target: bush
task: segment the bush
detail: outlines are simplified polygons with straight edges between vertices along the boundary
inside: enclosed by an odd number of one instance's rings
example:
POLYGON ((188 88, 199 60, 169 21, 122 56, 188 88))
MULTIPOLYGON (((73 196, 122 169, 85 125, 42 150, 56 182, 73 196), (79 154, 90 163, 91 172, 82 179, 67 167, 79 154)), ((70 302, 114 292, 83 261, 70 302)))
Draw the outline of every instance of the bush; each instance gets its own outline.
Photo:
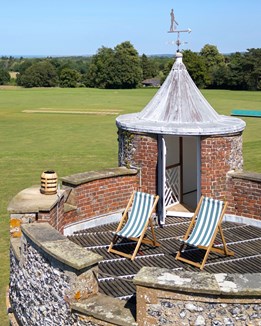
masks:
POLYGON ((17 80, 17 84, 24 87, 28 88, 35 87, 53 87, 57 86, 58 82, 58 77, 55 69, 53 65, 47 61, 43 61, 34 64, 28 68, 27 68, 23 74, 18 75, 17 80))
POLYGON ((73 69, 68 68, 64 68, 61 72, 60 77, 60 87, 64 87, 64 88, 68 87, 70 88, 74 88, 78 86, 78 83, 81 79, 81 74, 77 71, 73 69))
POLYGON ((8 71, 4 69, 0 69, 0 85, 5 85, 9 83, 11 78, 10 79, 10 75, 8 71))

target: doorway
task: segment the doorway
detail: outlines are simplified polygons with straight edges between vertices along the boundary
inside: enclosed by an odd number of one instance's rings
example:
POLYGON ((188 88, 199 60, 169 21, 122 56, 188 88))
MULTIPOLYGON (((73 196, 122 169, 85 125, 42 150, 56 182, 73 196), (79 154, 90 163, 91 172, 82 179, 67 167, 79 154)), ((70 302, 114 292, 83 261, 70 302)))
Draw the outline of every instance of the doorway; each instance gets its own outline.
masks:
POLYGON ((166 216, 192 216, 200 196, 200 137, 194 136, 181 136, 165 135, 158 137, 159 158, 158 159, 158 193, 160 197, 159 209, 160 223, 164 225, 166 216))

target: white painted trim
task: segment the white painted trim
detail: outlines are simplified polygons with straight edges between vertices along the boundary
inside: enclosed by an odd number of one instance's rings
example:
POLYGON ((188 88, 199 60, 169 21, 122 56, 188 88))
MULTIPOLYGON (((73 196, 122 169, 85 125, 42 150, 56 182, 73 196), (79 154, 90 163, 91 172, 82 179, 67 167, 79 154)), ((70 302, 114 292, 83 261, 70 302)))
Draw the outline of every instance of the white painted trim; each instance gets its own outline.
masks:
POLYGON ((160 199, 158 203, 158 211, 160 224, 165 224, 165 219, 166 215, 165 208, 165 179, 166 159, 166 147, 164 137, 160 135, 159 137, 158 135, 158 158, 157 177, 158 175, 157 190, 158 194, 160 197, 160 199))
MULTIPOLYGON (((229 214, 225 214, 223 220, 223 222, 229 222, 243 224, 256 227, 261 228, 261 220, 257 220, 257 219, 240 216, 229 214)), ((167 216, 172 217, 187 217, 189 218, 193 216, 193 213, 179 212, 175 212, 167 211, 167 216)))
POLYGON ((167 211, 166 214, 167 216, 172 217, 186 217, 190 218, 195 214, 192 212, 193 213, 189 212, 185 212, 171 211, 167 211))
MULTIPOLYGON (((64 228, 64 235, 67 236, 72 235, 74 232, 89 228, 111 223, 115 222, 119 222, 122 215, 123 210, 119 210, 109 215, 104 215, 88 219, 68 225, 64 228)), ((254 219, 242 216, 233 215, 229 214, 225 214, 223 220, 224 221, 243 224, 261 228, 261 220, 254 219)), ((191 218, 193 215, 193 213, 179 212, 173 212, 167 211, 167 216, 172 217, 184 217, 191 218)))
POLYGON ((261 220, 258 220, 253 218, 243 217, 245 216, 240 216, 229 214, 225 214, 223 220, 224 221, 236 223, 246 224, 247 225, 254 226, 260 228, 261 228, 261 220))
POLYGON ((199 202, 201 195, 201 137, 197 136, 199 137, 196 137, 197 147, 197 180, 197 202, 199 202))
POLYGON ((122 216, 122 213, 124 209, 121 209, 121 210, 114 212, 109 215, 103 215, 92 218, 87 219, 77 222, 65 226, 63 234, 66 236, 72 235, 74 232, 98 226, 115 222, 119 222, 122 216))
POLYGON ((166 158, 167 152, 166 143, 164 137, 162 137, 162 164, 163 172, 162 170, 163 182, 163 200, 162 217, 161 223, 164 224, 165 224, 166 215, 165 198, 165 193, 166 175, 166 158))

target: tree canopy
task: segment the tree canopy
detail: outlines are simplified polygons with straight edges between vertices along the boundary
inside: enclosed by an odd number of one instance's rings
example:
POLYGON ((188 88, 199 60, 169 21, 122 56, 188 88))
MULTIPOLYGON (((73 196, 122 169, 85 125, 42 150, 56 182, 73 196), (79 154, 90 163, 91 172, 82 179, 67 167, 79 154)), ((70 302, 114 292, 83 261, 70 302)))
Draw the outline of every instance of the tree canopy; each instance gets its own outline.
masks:
MULTIPOLYGON (((114 48, 101 47, 94 56, 68 57, 26 58, 0 57, 0 84, 6 84, 10 82, 9 72, 17 72, 17 78, 16 83, 21 86, 28 87, 51 87, 55 86, 66 87, 83 87, 81 86, 100 88, 135 88, 141 86, 143 80, 156 77, 163 82, 170 70, 174 62, 174 55, 148 56, 144 54, 140 56, 135 48, 129 41, 125 41, 114 48)), ((198 87, 203 88, 243 90, 261 90, 261 48, 253 49, 248 49, 244 52, 237 52, 225 55, 220 53, 218 49, 215 45, 207 44, 198 53, 190 50, 183 51, 183 60, 190 75, 198 87)), ((15 80, 10 81, 14 84, 15 80)))
POLYGON ((183 52, 183 61, 191 77, 198 87, 204 88, 207 84, 209 79, 207 71, 207 68, 204 59, 196 53, 191 51, 192 50, 187 50, 183 52))
POLYGON ((54 67, 50 62, 46 61, 42 61, 31 65, 29 68, 27 68, 23 74, 18 76, 17 81, 18 85, 23 86, 27 88, 34 87, 53 87, 57 85, 57 80, 58 78, 57 73, 54 67))
POLYGON ((61 72, 60 77, 60 84, 59 82, 60 87, 69 88, 73 88, 77 87, 78 84, 81 79, 81 77, 80 73, 76 70, 68 68, 64 68, 61 72))
POLYGON ((112 70, 112 64, 114 53, 112 49, 110 48, 103 47, 98 50, 97 54, 93 56, 89 69, 84 79, 85 85, 88 87, 109 88, 111 78, 113 77, 111 76, 112 70))
POLYGON ((86 78, 86 85, 90 87, 107 88, 133 88, 137 87, 140 83, 142 78, 142 70, 138 53, 130 42, 126 41, 116 46, 114 49, 103 47, 99 49, 97 54, 94 56, 88 72, 86 78))
POLYGON ((11 78, 10 79, 10 75, 8 71, 7 70, 0 67, 0 85, 5 85, 9 83, 11 78))
POLYGON ((157 62, 154 60, 153 60, 144 54, 141 57, 142 78, 143 80, 158 76, 159 72, 159 68, 157 62))

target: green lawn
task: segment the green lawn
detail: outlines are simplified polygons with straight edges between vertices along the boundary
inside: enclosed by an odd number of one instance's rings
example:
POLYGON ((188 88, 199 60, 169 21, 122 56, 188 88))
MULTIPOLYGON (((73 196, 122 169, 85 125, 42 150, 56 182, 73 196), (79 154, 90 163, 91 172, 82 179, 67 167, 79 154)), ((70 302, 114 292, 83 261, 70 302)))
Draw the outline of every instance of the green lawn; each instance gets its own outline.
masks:
MULTIPOLYGON (((260 110, 261 112, 261 92, 235 91, 213 90, 203 90, 202 92, 209 102, 216 110, 219 114, 229 115, 233 109, 260 110)), ((249 171, 256 172, 261 172, 261 118, 245 117, 239 117, 246 122, 246 128, 243 134, 243 147, 244 165, 244 169, 249 171)))
MULTIPOLYGON (((61 176, 85 171, 117 166, 117 153, 118 149, 115 119, 117 115, 127 113, 140 111, 155 93, 155 89, 122 90, 74 89, 0 89, 0 189, 1 193, 0 202, 0 211, 1 215, 0 224, 0 317, 1 325, 7 325, 7 321, 5 309, 5 291, 8 283, 9 249, 9 218, 6 208, 12 197, 21 190, 35 184, 39 184, 42 171, 48 169, 54 169, 61 176), (61 111, 99 112, 116 113, 107 115, 101 114, 27 113, 23 110, 50 111, 61 111)), ((232 109, 244 109, 261 110, 261 92, 249 92, 204 90, 203 94, 211 104, 219 113, 229 115, 232 109)), ((261 173, 261 154, 260 150, 261 140, 261 119, 253 118, 244 118, 247 124, 244 134, 244 153, 245 169, 261 173)))

